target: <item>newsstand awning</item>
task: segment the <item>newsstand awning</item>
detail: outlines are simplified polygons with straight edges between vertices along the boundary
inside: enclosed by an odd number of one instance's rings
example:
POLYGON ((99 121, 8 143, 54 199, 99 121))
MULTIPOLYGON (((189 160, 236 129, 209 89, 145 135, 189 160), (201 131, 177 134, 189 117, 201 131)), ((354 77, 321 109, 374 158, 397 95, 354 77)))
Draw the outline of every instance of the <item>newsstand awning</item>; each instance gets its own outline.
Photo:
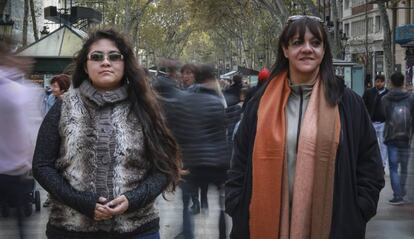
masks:
POLYGON ((74 55, 81 49, 84 40, 87 36, 86 32, 64 25, 46 36, 20 50, 17 55, 24 57, 32 57, 36 61, 34 69, 34 73, 49 73, 54 74, 62 72, 72 60, 74 55))

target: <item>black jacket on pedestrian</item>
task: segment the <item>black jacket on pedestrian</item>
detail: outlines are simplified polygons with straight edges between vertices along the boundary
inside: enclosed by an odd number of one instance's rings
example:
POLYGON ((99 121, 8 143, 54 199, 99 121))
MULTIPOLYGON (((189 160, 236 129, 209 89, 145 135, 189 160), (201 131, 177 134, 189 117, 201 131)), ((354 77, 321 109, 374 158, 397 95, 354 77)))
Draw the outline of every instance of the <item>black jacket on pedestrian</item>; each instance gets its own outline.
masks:
POLYGON ((241 92, 243 86, 241 82, 239 83, 235 83, 230 86, 229 87, 229 88, 223 91, 226 101, 228 105, 234 105, 239 103, 240 102, 240 98, 241 92))
POLYGON ((192 90, 196 92, 180 90, 166 79, 162 79, 163 83, 156 88, 161 96, 160 100, 164 108, 168 126, 172 131, 180 147, 182 155, 184 168, 208 167, 226 170, 229 168, 229 163, 230 159, 226 135, 227 126, 225 109, 219 96, 216 95, 215 91, 202 86, 198 86, 192 90))
MULTIPOLYGON (((341 126, 340 143, 338 148, 335 169, 333 209, 330 239, 362 239, 365 235, 366 224, 376 213, 380 190, 384 187, 383 170, 376 135, 363 102, 361 98, 349 89, 346 89, 339 104, 341 126)), ((249 102, 243 116, 241 124, 236 136, 233 155, 226 185, 226 212, 233 218, 233 226, 230 238, 239 239, 249 239, 249 208, 252 192, 252 155, 256 132, 258 106, 265 87, 263 87, 249 102)))
POLYGON ((413 131, 414 127, 414 96, 413 94, 398 88, 391 90, 382 100, 383 111, 385 112, 384 142, 386 144, 392 144, 396 146, 407 147, 409 146, 413 131))
POLYGON ((379 90, 375 87, 374 87, 365 91, 364 96, 363 94, 363 99, 369 114, 372 121, 373 122, 385 122, 385 116, 382 107, 382 99, 389 91, 389 90, 385 88, 383 92, 379 94, 379 90))

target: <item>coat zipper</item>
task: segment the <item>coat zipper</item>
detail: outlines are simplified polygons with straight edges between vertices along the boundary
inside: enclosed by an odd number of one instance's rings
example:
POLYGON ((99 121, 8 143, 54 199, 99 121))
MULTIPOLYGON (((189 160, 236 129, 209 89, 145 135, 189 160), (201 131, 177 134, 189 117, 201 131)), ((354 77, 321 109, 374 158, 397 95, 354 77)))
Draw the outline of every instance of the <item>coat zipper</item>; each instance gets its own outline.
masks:
POLYGON ((302 87, 299 87, 300 99, 299 115, 297 132, 296 148, 296 152, 298 152, 299 137, 300 133, 302 117, 303 105, 303 92, 302 87))

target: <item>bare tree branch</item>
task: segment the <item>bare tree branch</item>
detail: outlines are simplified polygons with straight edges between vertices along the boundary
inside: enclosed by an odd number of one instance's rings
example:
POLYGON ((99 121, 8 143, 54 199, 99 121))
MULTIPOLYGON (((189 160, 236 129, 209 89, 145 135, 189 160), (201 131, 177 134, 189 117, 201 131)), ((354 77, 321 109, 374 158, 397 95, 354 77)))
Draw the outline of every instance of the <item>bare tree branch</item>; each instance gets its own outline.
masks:
POLYGON ((35 13, 35 9, 34 0, 30 0, 30 9, 32 21, 32 24, 34 37, 36 41, 39 40, 37 25, 36 17, 35 13))

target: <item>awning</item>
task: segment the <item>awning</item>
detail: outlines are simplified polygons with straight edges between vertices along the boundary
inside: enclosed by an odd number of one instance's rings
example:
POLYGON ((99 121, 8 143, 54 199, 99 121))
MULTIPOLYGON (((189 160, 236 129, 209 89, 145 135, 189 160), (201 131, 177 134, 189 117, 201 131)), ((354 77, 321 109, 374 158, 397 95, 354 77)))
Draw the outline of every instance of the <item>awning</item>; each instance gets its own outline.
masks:
POLYGON ((231 79, 233 75, 237 74, 237 71, 231 71, 229 72, 228 72, 224 74, 220 75, 220 79, 231 79))
POLYGON ((74 29, 65 25, 64 25, 59 28, 46 36, 31 44, 26 47, 18 52, 17 56, 42 57, 65 57, 72 58, 81 48, 83 44, 83 39, 87 37, 87 34, 78 29, 74 29))
POLYGON ((83 41, 87 36, 86 32, 64 25, 51 33, 35 42, 20 50, 17 54, 17 56, 30 57, 35 60, 34 73, 48 73, 52 74, 61 73, 73 59, 74 55, 80 50, 83 44, 83 41))

